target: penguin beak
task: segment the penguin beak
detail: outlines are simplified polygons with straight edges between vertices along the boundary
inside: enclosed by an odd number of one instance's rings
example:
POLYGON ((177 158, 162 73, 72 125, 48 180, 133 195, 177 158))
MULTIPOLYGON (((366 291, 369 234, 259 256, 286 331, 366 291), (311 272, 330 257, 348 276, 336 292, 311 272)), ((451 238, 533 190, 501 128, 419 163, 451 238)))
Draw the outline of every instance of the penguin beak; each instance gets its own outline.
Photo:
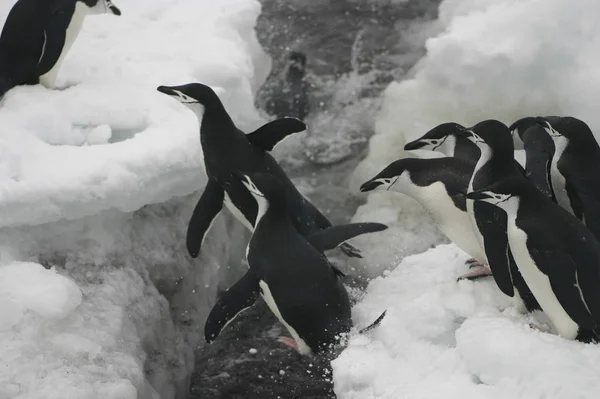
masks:
POLYGON ((381 181, 373 179, 362 184, 360 188, 361 193, 362 192, 366 192, 374 190, 374 189, 383 184, 381 181))
POLYGON ((493 198, 492 197, 488 192, 484 191, 475 191, 466 194, 466 198, 477 201, 484 201, 487 199, 493 198))
POLYGON ((107 11, 109 11, 113 14, 119 16, 121 15, 121 13, 120 9, 113 4, 110 0, 105 0, 105 4, 107 8, 107 11))
POLYGON ((160 92, 166 94, 170 96, 176 96, 177 94, 175 90, 170 87, 166 86, 160 86, 156 89, 160 92))
POLYGON ((421 139, 418 139, 408 143, 404 146, 404 150, 406 151, 410 151, 419 149, 427 145, 428 143, 421 141, 421 139))

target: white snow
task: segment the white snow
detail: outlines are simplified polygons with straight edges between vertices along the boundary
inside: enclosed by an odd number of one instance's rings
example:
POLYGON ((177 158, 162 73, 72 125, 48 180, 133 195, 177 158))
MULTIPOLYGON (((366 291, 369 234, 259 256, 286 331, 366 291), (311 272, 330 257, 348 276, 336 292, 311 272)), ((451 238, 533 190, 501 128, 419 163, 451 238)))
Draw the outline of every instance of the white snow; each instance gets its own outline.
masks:
MULTIPOLYGON (((206 179, 200 166, 202 161, 196 116, 174 100, 156 91, 156 86, 202 82, 218 88, 224 104, 240 128, 250 131, 263 122, 253 105, 254 93, 269 73, 270 61, 258 42, 253 28, 261 8, 256 0, 114 0, 123 16, 89 16, 60 70, 54 91, 40 86, 18 87, 7 93, 0 104, 0 398, 46 398, 167 399, 185 396, 193 363, 193 351, 199 343, 204 320, 213 303, 219 283, 228 286, 239 267, 246 231, 227 215, 217 218, 198 259, 190 258, 184 247, 187 223, 206 179)), ((2 25, 15 0, 0 0, 0 21, 2 25)))
MULTIPOLYGON (((340 399, 361 398, 509 398, 544 399, 596 398, 600 389, 600 347, 561 339, 554 330, 543 332, 529 328, 530 322, 549 330, 547 319, 540 313, 525 316, 516 312, 508 298, 502 295, 492 281, 456 282, 456 277, 466 271, 466 255, 453 245, 441 245, 422 254, 425 246, 436 243, 431 222, 410 198, 394 193, 372 193, 353 219, 391 223, 390 230, 395 236, 371 241, 364 257, 374 264, 364 274, 376 276, 384 270, 395 269, 372 281, 364 298, 354 309, 356 325, 366 325, 388 308, 388 313, 381 326, 368 335, 352 337, 348 348, 333 363, 336 392, 340 399)), ((405 152, 402 146, 438 124, 453 121, 468 126, 490 117, 508 124, 525 115, 570 115, 583 119, 598 134, 600 126, 599 102, 600 74, 598 70, 600 38, 600 3, 584 0, 443 0, 436 27, 428 32, 433 35, 427 42, 427 54, 415 67, 410 79, 390 84, 386 91, 368 156, 355 171, 351 184, 353 191, 394 160, 409 156, 424 156, 405 152)))
POLYGON ((491 280, 475 282, 462 281, 457 284, 456 277, 465 271, 464 261, 468 258, 455 245, 449 244, 439 246, 424 253, 407 257, 388 276, 374 279, 370 284, 364 299, 353 308, 354 318, 362 325, 374 320, 386 308, 388 313, 380 326, 365 336, 352 336, 348 348, 333 362, 335 389, 339 399, 402 398, 430 398, 434 397, 486 399, 514 398, 539 399, 596 398, 600 388, 600 347, 561 339, 554 330, 548 333, 529 328, 529 322, 548 330, 547 320, 539 311, 532 315, 522 315, 515 311, 510 300, 499 291, 491 280))

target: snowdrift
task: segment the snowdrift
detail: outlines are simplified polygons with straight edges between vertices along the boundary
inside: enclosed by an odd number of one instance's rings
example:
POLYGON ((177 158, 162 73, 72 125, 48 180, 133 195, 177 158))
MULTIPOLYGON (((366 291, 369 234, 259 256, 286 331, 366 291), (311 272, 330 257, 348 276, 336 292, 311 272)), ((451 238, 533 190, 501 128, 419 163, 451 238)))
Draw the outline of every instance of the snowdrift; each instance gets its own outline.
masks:
MULTIPOLYGON (((525 317, 516 313, 492 282, 455 282, 455 277, 467 270, 463 263, 467 257, 454 246, 439 246, 423 254, 401 259, 404 255, 421 253, 425 247, 441 242, 432 232, 432 223, 412 199, 397 193, 372 193, 353 219, 391 222, 390 229, 397 236, 383 242, 370 241, 364 258, 375 259, 371 275, 381 275, 382 270, 396 268, 388 277, 379 278, 371 283, 364 301, 355 308, 357 323, 375 318, 385 307, 390 310, 380 329, 369 337, 357 337, 333 365, 338 398, 431 398, 595 398, 600 390, 600 348, 562 340, 554 334, 530 330, 528 322, 543 322, 541 315, 525 317), (497 306, 508 307, 502 312, 497 306)), ((392 84, 387 88, 368 156, 355 171, 351 183, 353 191, 394 160, 409 156, 437 156, 433 154, 416 154, 403 151, 404 144, 442 122, 453 121, 468 126, 487 118, 499 119, 507 124, 527 115, 571 115, 585 120, 596 133, 600 132, 600 115, 596 109, 600 99, 600 75, 595 67, 599 62, 600 26, 597 22, 600 4, 583 0, 479 0, 446 0, 441 3, 436 35, 426 42, 427 54, 416 66, 410 79, 392 84)))
MULTIPOLYGON (((152 0, 148 1, 118 0, 123 16, 90 16, 62 66, 54 91, 38 86, 14 88, 0 102, 0 343, 0 398, 172 398, 184 394, 203 322, 214 300, 218 280, 238 266, 243 250, 232 246, 231 237, 245 234, 241 227, 222 216, 215 224, 200 259, 189 258, 183 245, 188 220, 206 180, 201 165, 197 118, 182 105, 155 91, 159 84, 173 85, 199 81, 220 88, 223 102, 241 128, 251 129, 262 123, 253 105, 254 93, 269 73, 270 61, 259 45, 253 30, 261 5, 255 0, 152 0)), ((0 20, 2 25, 15 0, 0 0, 0 20)))

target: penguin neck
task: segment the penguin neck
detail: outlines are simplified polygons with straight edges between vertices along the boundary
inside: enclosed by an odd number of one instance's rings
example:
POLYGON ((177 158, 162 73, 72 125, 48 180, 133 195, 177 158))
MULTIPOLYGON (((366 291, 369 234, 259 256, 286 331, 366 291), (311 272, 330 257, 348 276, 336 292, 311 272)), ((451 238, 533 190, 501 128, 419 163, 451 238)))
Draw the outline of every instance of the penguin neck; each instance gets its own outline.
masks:
POLYGON ((195 108, 193 110, 201 122, 201 134, 217 135, 221 137, 231 131, 236 130, 235 124, 229 114, 228 114, 220 100, 216 99, 216 101, 211 101, 211 103, 204 106, 204 111, 203 113, 195 108))
POLYGON ((255 230, 259 225, 262 221, 264 223, 270 220, 282 220, 287 219, 287 213, 285 207, 284 201, 279 199, 267 199, 266 197, 254 196, 254 197, 257 202, 258 207, 255 225, 255 230))

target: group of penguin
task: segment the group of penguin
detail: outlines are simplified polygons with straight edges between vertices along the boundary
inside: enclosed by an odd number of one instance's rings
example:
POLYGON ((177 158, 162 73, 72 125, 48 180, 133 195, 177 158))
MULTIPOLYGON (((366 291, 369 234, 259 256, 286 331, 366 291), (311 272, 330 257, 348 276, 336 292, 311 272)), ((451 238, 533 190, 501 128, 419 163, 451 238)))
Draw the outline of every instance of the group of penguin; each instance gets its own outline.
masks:
POLYGON ((460 278, 476 279, 491 274, 500 290, 513 299, 514 308, 523 313, 541 310, 546 314, 561 337, 589 343, 600 341, 600 148, 587 123, 572 117, 524 117, 508 127, 497 120, 485 120, 471 127, 465 127, 455 123, 444 123, 432 129, 420 138, 405 145, 405 150, 428 150, 442 152, 445 158, 405 158, 392 163, 361 187, 361 191, 386 190, 401 192, 417 200, 429 213, 440 230, 454 243, 472 257, 468 262, 473 267, 484 266, 460 278), (521 141, 525 152, 525 169, 515 159, 514 143, 521 141))
MULTIPOLYGON (((445 158, 406 158, 394 162, 361 186, 360 191, 395 190, 417 199, 448 238, 473 258, 467 262, 478 269, 462 277, 472 279, 492 275, 500 290, 513 299, 516 308, 522 312, 541 310, 546 313, 561 337, 595 343, 600 337, 600 148, 587 124, 571 117, 527 117, 507 126, 496 120, 486 120, 468 128, 455 123, 443 123, 405 146, 405 150, 430 150, 445 153, 445 158), (521 140, 526 154, 525 169, 514 158, 514 140, 521 140)), ((361 252, 346 241, 358 235, 383 231, 388 226, 378 223, 358 223, 335 226, 300 193, 269 152, 289 135, 307 130, 303 121, 291 117, 277 119, 248 134, 237 128, 214 90, 205 84, 194 83, 178 86, 160 86, 157 90, 179 101, 195 113, 199 119, 201 148, 208 181, 189 221, 186 243, 190 256, 197 257, 210 226, 225 205, 236 218, 252 232, 246 255, 249 267, 244 276, 220 296, 205 324, 205 340, 211 343, 234 318, 261 297, 292 336, 279 339, 305 356, 330 352, 341 345, 353 327, 348 295, 340 279, 344 274, 330 263, 323 252, 338 247, 349 257, 361 257, 361 252)), ((86 15, 101 12, 121 15, 120 10, 109 0, 18 0, 9 14, 0 38, 0 97, 17 85, 41 83, 52 88, 62 61, 74 41, 86 15)), ((378 319, 358 333, 366 332, 382 322, 385 310, 378 319)))

